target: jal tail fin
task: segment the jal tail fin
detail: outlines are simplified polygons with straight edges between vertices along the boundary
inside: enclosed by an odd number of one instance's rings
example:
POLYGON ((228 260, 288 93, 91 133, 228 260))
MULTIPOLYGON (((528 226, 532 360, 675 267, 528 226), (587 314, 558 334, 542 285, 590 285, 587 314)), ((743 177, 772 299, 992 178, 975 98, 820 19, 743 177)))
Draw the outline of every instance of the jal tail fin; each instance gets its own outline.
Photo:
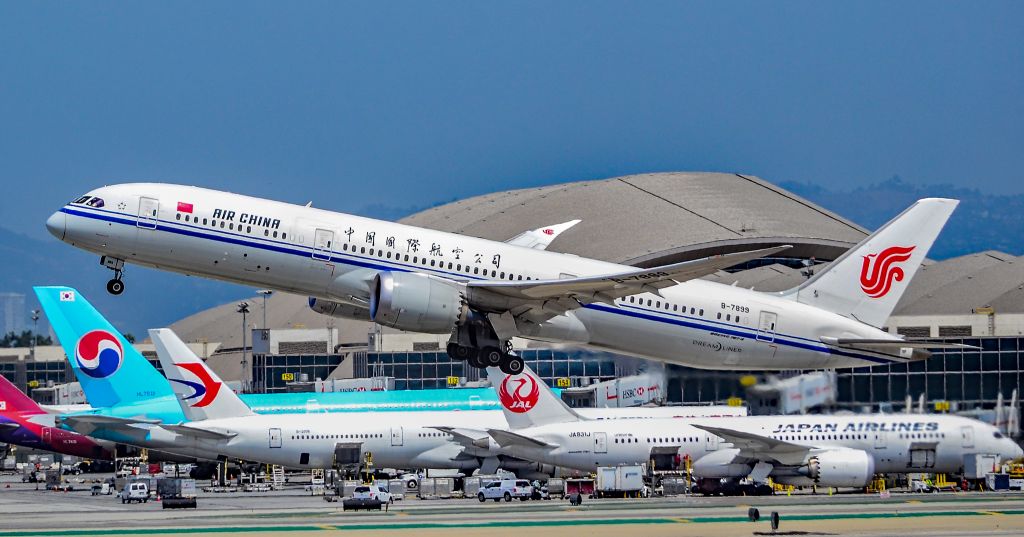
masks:
POLYGON ((46 412, 33 400, 19 389, 3 375, 0 375, 0 416, 14 413, 27 412, 42 414, 46 412))
POLYGON ((522 373, 515 375, 507 375, 498 368, 494 367, 487 368, 487 375, 498 395, 505 418, 512 429, 521 429, 555 423, 572 423, 583 419, 569 407, 527 366, 522 373))
POLYGON ((164 328, 148 330, 155 347, 162 367, 187 419, 193 421, 238 417, 253 415, 251 409, 199 358, 190 349, 172 330, 164 328))
POLYGON ((803 303, 852 318, 876 327, 882 327, 892 312, 932 246, 939 233, 958 204, 958 200, 935 198, 927 198, 918 201, 801 285, 782 294, 803 303))
POLYGON ((157 397, 168 396, 172 393, 164 378, 150 362, 139 352, 74 288, 61 286, 33 287, 37 297, 53 329, 90 404, 95 407, 105 407, 142 401, 157 397))

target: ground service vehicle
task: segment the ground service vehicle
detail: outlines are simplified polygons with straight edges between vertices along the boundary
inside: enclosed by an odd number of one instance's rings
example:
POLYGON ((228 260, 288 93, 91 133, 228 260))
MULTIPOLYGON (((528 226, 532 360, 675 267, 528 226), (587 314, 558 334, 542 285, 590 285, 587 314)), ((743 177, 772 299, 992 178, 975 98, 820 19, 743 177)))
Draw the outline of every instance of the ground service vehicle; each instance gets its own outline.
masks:
POLYGON ((149 498, 149 489, 147 484, 142 482, 129 482, 120 493, 120 497, 122 504, 136 502, 147 503, 149 498))
POLYGON ((489 483, 480 489, 478 496, 479 501, 483 502, 490 498, 497 502, 503 499, 507 502, 511 502, 513 498, 519 498, 522 502, 530 499, 533 495, 533 487, 528 480, 523 480, 503 479, 505 480, 495 481, 489 483))

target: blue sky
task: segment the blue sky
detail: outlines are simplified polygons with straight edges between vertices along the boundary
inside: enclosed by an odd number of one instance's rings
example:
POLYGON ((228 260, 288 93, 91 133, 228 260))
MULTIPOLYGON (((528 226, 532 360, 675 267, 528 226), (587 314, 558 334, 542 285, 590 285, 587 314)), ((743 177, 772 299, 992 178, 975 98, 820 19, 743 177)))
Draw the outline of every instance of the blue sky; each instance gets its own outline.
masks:
POLYGON ((663 170, 739 171, 777 182, 798 181, 845 189, 898 175, 915 184, 948 183, 998 193, 1024 193, 1024 30, 1024 4, 1017 2, 784 2, 522 2, 264 2, 1 3, 0 16, 0 179, 6 187, 1 226, 44 239, 43 219, 64 202, 99 184, 139 180, 183 182, 354 212, 373 204, 410 208, 501 189, 663 170))

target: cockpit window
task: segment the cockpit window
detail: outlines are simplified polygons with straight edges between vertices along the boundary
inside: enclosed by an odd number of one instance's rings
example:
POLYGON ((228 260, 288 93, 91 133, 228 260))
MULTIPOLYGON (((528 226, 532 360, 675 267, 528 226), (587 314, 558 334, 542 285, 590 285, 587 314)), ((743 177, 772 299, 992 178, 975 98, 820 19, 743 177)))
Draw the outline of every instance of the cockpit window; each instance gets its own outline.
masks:
POLYGON ((97 197, 93 197, 85 204, 91 207, 100 208, 104 206, 104 202, 103 199, 97 197))
POLYGON ((1001 439, 1003 438, 1003 434, 1001 432, 997 431, 993 433, 993 436, 997 439, 1001 439))
POLYGON ((86 202, 90 197, 91 196, 83 196, 71 202, 73 204, 81 204, 86 202))

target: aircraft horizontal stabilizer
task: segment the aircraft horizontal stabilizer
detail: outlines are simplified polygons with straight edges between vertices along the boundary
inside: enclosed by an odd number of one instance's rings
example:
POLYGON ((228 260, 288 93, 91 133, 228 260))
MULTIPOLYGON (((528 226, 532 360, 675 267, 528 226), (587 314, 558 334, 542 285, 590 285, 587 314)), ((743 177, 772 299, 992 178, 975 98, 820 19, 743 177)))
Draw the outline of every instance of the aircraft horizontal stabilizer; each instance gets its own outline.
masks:
POLYGON ((21 426, 16 423, 0 423, 0 430, 14 430, 19 428, 21 426))
POLYGON ((77 424, 88 425, 104 426, 113 425, 143 425, 147 424, 151 425, 160 424, 160 420, 141 418, 124 418, 108 415, 86 414, 77 415, 61 416, 56 419, 60 422, 66 423, 74 429, 77 424))
POLYGON ((164 429, 181 435, 220 440, 227 440, 235 437, 238 433, 230 432, 224 432, 192 426, 185 424, 179 424, 175 425, 161 425, 164 429))
POLYGON ((568 297, 583 300, 608 302, 615 299, 644 292, 658 293, 660 289, 673 286, 679 283, 712 274, 719 270, 778 253, 792 247, 787 245, 776 247, 725 254, 658 267, 641 269, 605 275, 547 280, 515 281, 474 281, 467 284, 470 290, 484 290, 505 296, 526 300, 547 300, 568 297))
POLYGON ((979 349, 979 347, 969 345, 953 343, 946 343, 923 340, 900 340, 878 339, 838 338, 824 336, 820 338, 822 342, 832 346, 851 348, 870 350, 879 350, 883 351, 903 348, 922 349, 979 349))
POLYGON ((452 436, 454 441, 467 448, 478 448, 487 449, 490 445, 490 438, 486 432, 477 430, 442 426, 431 427, 431 428, 443 432, 452 436))
POLYGON ((554 448, 558 446, 551 444, 529 437, 509 431, 497 429, 488 429, 487 432, 500 446, 505 447, 517 446, 531 448, 554 448))

